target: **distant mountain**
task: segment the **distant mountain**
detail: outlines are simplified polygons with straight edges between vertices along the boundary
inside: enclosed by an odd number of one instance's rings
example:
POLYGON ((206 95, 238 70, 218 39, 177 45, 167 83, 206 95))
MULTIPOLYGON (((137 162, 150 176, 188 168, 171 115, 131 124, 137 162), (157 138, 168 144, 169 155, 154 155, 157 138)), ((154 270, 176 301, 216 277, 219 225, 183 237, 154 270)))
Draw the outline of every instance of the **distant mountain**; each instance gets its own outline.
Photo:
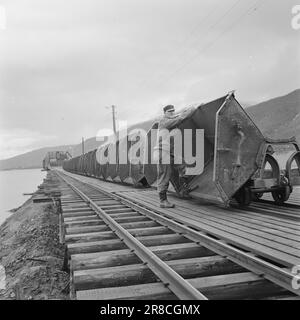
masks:
MULTIPOLYGON (((272 138, 288 138, 295 135, 300 144, 300 88, 284 96, 272 99, 258 104, 254 106, 243 105, 244 109, 246 107, 247 112, 265 136, 272 138)), ((82 152, 82 144, 75 144, 73 145, 67 145, 42 148, 29 152, 4 160, 0 160, 0 170, 23 168, 38 168, 42 166, 42 161, 48 151, 67 151, 74 156, 80 155, 82 152)), ((98 141, 93 137, 84 141, 85 153, 98 147, 102 142, 98 141)), ((127 129, 139 128, 149 129, 154 120, 152 119, 133 125, 127 129)))
POLYGON ((298 89, 284 96, 279 97, 263 102, 251 107, 247 108, 247 112, 265 136, 272 138, 288 138, 295 135, 297 140, 300 144, 300 89, 298 89))
POLYGON ((2 160, 0 160, 0 170, 18 169, 27 168, 38 168, 42 166, 42 161, 48 151, 52 151, 61 150, 63 151, 68 150, 68 146, 59 146, 57 147, 48 147, 42 148, 25 153, 8 159, 2 160))
MULTIPOLYGON (((42 161, 48 151, 68 151, 73 157, 82 154, 82 144, 67 145, 41 148, 7 159, 0 160, 0 170, 20 169, 29 168, 38 168, 42 167, 42 161)), ((103 143, 102 141, 97 141, 95 137, 84 140, 84 148, 85 152, 87 152, 95 149, 103 143)), ((144 122, 132 125, 127 129, 140 128, 147 129, 152 125, 153 120, 149 120, 144 122)))
MULTIPOLYGON (((74 156, 78 155, 82 153, 82 144, 77 144, 75 145, 64 145, 60 146, 48 147, 38 149, 4 160, 0 160, 0 170, 18 169, 27 168, 38 168, 42 167, 42 162, 47 152, 52 151, 67 151, 74 156)), ((85 152, 96 148, 102 143, 96 141, 96 137, 85 140, 84 147, 85 145, 85 152)))

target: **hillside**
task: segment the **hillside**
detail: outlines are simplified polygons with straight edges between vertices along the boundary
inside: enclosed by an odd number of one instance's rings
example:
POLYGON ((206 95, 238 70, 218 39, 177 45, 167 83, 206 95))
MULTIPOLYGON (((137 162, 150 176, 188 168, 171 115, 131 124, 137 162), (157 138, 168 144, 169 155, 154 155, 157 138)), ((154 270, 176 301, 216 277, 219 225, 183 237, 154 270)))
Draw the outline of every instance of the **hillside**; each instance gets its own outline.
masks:
POLYGON ((267 137, 274 138, 288 138, 292 136, 296 136, 298 142, 300 143, 300 88, 284 96, 272 99, 261 103, 251 107, 247 108, 247 112, 257 125, 260 129, 267 137))
MULTIPOLYGON (((300 88, 284 96, 275 98, 258 104, 254 106, 247 107, 246 111, 264 134, 271 138, 288 138, 292 136, 296 136, 298 142, 300 142, 300 88)), ((0 170, 20 168, 36 168, 41 167, 43 158, 48 151, 60 150, 63 151, 68 151, 74 156, 80 155, 82 151, 82 147, 81 144, 75 144, 73 145, 66 145, 54 147, 47 147, 36 150, 4 160, 0 160, 0 170)), ((101 143, 94 137, 85 141, 85 150, 86 152, 97 148, 101 143)), ((129 130, 137 127, 141 128, 148 129, 153 122, 153 120, 147 120, 147 121, 130 126, 129 130)))
MULTIPOLYGON (((41 148, 4 160, 0 160, 0 170, 20 169, 25 168, 40 168, 42 165, 42 161, 48 151, 67 151, 73 156, 79 156, 82 152, 82 147, 81 143, 79 144, 58 146, 41 148)), ((92 138, 86 139, 84 144, 85 152, 95 149, 103 143, 96 140, 96 136, 92 138)), ((139 127, 140 128, 148 129, 152 123, 152 119, 144 122, 130 126, 128 130, 139 127)))
POLYGON ((59 146, 55 147, 48 147, 42 148, 25 153, 8 159, 2 160, 0 160, 0 170, 16 169, 27 168, 38 168, 42 166, 42 161, 48 151, 63 150, 61 151, 68 150, 68 146, 59 146))
MULTIPOLYGON (((42 165, 42 161, 48 151, 67 151, 73 155, 77 155, 81 154, 82 150, 82 144, 77 144, 75 145, 64 145, 60 146, 48 147, 38 149, 4 160, 0 160, 0 170, 4 170, 26 168, 40 168, 42 165)), ((90 138, 85 141, 85 150, 89 151, 97 147, 100 143, 96 141, 96 138, 90 138)))

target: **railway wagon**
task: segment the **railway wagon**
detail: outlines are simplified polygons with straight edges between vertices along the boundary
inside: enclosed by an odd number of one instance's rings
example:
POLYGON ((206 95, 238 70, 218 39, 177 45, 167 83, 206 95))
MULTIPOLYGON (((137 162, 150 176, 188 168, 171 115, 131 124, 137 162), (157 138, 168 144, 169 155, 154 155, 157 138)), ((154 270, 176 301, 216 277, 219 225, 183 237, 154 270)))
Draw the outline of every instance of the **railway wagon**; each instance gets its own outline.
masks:
POLYGON ((42 162, 43 169, 47 170, 51 168, 52 167, 58 167, 63 165, 64 160, 66 160, 70 158, 70 154, 68 152, 62 151, 49 151, 45 156, 42 162))
MULTIPOLYGON (((190 116, 183 118, 181 122, 171 129, 170 135, 175 141, 179 136, 183 137, 180 143, 183 151, 189 144, 192 156, 196 154, 200 143, 197 139, 200 130, 203 169, 199 173, 180 176, 178 170, 173 170, 171 182, 178 195, 207 200, 228 206, 231 200, 235 199, 241 205, 247 205, 254 199, 258 199, 264 192, 271 192, 276 203, 282 203, 287 200, 295 185, 300 185, 300 155, 299 146, 294 137, 289 139, 273 140, 265 137, 235 98, 234 92, 230 93, 211 102, 199 105, 190 116), (285 170, 280 170, 279 164, 272 155, 275 145, 287 145, 295 150, 287 161, 285 170), (188 138, 184 138, 187 131, 189 132, 188 138)), ((67 171, 105 179, 128 182, 136 185, 141 184, 145 186, 154 185, 157 179, 157 165, 151 161, 157 133, 158 122, 154 122, 149 127, 146 135, 137 136, 135 141, 130 134, 124 139, 114 142, 118 146, 127 140, 127 152, 136 142, 141 145, 139 152, 143 154, 138 163, 119 163, 120 155, 117 148, 116 163, 95 164, 95 157, 80 156, 64 162, 63 168, 67 171), (83 162, 94 162, 84 165, 83 162)), ((101 145, 98 151, 109 152, 109 148, 115 147, 113 143, 101 145)), ((195 164, 188 164, 186 168, 187 173, 193 171, 195 164)), ((182 159, 186 160, 184 154, 182 159)))

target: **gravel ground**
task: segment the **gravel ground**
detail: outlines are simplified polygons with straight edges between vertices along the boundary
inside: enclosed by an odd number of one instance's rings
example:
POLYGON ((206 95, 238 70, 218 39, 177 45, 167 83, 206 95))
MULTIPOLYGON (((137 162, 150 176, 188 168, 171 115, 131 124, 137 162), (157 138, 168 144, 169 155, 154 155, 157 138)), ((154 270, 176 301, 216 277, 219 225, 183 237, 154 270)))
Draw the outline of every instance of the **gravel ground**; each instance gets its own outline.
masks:
POLYGON ((32 198, 28 200, 9 217, 0 228, 0 265, 4 266, 5 270, 5 289, 3 289, 3 280, 0 289, 0 300, 30 300, 53 299, 65 300, 69 298, 69 274, 63 270, 63 262, 65 246, 59 243, 58 228, 58 215, 55 208, 50 202, 44 203, 33 203, 32 198))

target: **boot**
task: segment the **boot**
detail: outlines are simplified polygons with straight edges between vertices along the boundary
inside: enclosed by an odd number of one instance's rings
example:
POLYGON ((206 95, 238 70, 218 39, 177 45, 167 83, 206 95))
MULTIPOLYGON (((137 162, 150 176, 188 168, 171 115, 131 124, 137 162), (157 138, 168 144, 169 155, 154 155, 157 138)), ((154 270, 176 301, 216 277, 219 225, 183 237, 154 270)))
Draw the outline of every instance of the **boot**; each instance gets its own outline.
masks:
POLYGON ((168 202, 166 192, 161 192, 159 193, 160 199, 160 207, 163 208, 174 208, 175 206, 175 205, 168 202))
POLYGON ((181 189, 179 193, 179 196, 184 199, 191 199, 191 196, 190 198, 189 194, 191 191, 191 190, 188 186, 186 182, 186 178, 182 177, 181 176, 180 181, 181 189))
POLYGON ((160 207, 163 208, 174 208, 175 206, 175 204, 171 204, 168 200, 164 200, 164 201, 160 203, 160 207))

